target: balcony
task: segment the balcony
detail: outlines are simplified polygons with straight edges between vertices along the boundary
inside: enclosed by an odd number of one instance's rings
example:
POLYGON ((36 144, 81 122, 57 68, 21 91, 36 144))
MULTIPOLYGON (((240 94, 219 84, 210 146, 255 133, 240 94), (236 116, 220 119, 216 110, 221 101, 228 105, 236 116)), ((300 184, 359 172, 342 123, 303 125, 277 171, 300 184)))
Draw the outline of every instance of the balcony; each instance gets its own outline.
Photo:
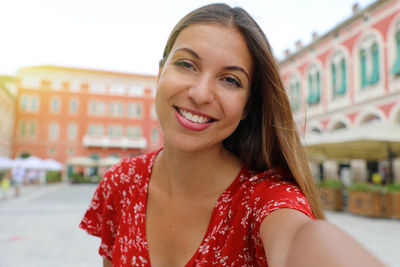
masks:
POLYGON ((147 146, 147 142, 146 138, 142 137, 137 138, 123 137, 96 136, 85 135, 82 142, 84 147, 93 147, 112 148, 116 148, 127 149, 131 148, 140 149, 145 149, 147 146))

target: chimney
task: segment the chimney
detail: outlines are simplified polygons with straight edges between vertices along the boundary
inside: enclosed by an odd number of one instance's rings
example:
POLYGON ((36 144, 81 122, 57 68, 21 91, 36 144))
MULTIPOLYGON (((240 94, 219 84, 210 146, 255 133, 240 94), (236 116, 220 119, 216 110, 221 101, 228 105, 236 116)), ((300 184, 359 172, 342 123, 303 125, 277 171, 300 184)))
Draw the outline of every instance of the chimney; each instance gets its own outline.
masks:
POLYGON ((291 54, 291 53, 290 49, 285 49, 284 53, 285 57, 289 57, 291 54))
POLYGON ((315 41, 318 37, 318 36, 317 32, 313 32, 312 35, 312 41, 315 41))
POLYGON ((353 15, 359 12, 360 11, 360 7, 358 3, 354 3, 352 7, 352 9, 353 15))
POLYGON ((302 43, 299 39, 297 42, 296 40, 295 47, 296 45, 296 50, 301 50, 303 47, 302 43))

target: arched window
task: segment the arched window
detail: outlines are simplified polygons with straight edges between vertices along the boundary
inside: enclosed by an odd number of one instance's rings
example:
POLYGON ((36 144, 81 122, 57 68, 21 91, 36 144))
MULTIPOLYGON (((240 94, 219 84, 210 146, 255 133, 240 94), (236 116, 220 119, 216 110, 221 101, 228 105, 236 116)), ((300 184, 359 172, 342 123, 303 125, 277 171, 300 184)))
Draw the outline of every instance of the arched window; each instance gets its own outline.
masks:
POLYGON ((308 76, 308 88, 309 86, 307 102, 310 105, 318 104, 320 102, 321 86, 321 81, 320 72, 316 66, 314 64, 314 66, 310 68, 308 76))
POLYGON ((395 40, 396 54, 396 59, 392 69, 392 74, 398 76, 400 76, 400 21, 399 21, 396 26, 395 40))
POLYGON ((343 53, 339 53, 335 54, 332 60, 331 66, 332 76, 332 94, 333 98, 340 96, 345 94, 347 89, 347 80, 346 61, 343 53))
POLYGON ((299 111, 300 107, 300 83, 298 79, 294 76, 290 79, 289 87, 290 103, 292 110, 292 111, 296 112, 299 111))
POLYGON ((369 36, 362 42, 360 50, 360 66, 361 88, 364 89, 379 82, 380 77, 379 54, 379 48, 377 40, 375 36, 369 36))

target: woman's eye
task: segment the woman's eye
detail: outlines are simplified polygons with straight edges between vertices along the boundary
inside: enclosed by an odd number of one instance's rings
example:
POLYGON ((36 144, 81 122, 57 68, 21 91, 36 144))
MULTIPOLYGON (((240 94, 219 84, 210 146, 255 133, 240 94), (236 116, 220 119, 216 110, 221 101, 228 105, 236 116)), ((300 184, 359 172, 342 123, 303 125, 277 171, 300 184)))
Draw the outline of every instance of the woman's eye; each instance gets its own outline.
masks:
POLYGON ((181 66, 188 69, 193 70, 195 70, 195 68, 193 64, 188 61, 184 60, 180 60, 176 62, 175 65, 181 66))
POLYGON ((231 77, 225 77, 223 80, 230 84, 234 85, 234 86, 239 88, 242 87, 242 86, 239 80, 235 78, 231 77))

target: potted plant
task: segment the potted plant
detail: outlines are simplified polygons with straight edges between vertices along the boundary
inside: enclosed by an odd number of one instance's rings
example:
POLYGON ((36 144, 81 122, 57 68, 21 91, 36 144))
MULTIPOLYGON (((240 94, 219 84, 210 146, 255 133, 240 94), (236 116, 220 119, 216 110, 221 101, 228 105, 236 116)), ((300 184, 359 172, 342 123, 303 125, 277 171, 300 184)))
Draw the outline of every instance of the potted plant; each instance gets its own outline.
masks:
POLYGON ((400 219, 400 184, 390 184, 385 186, 386 191, 385 194, 385 213, 386 217, 400 219))
POLYGON ((324 209, 329 210, 337 211, 341 211, 343 209, 342 192, 343 186, 340 180, 336 179, 325 179, 318 183, 320 194, 322 201, 324 209))
POLYGON ((384 187, 380 185, 375 185, 363 183, 355 183, 348 187, 349 196, 348 211, 351 213, 364 216, 377 217, 381 217, 384 215, 383 210, 383 199, 384 187))

